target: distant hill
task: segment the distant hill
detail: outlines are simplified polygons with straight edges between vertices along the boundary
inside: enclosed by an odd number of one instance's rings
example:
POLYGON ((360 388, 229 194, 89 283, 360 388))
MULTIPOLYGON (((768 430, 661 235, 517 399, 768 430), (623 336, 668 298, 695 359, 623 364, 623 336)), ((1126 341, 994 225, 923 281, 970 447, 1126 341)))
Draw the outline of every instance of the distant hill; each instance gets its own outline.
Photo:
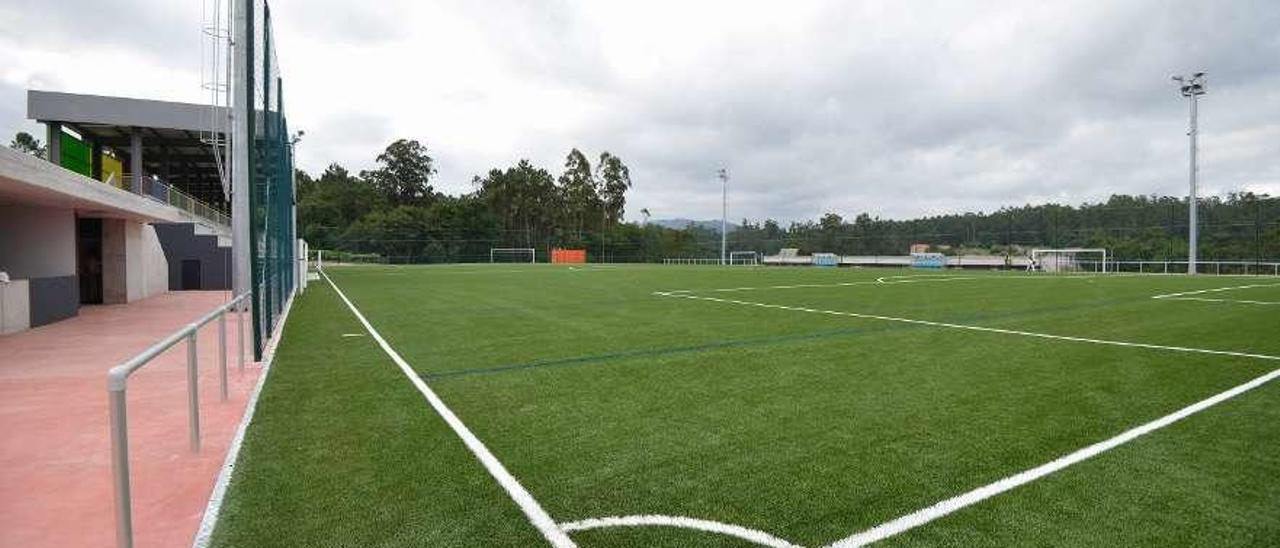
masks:
MULTIPOLYGON (((721 224, 720 220, 696 220, 681 218, 675 218, 673 219, 649 219, 648 224, 656 225, 672 229, 683 230, 692 224, 700 228, 719 232, 721 224)), ((727 232, 733 232, 739 228, 739 226, 731 222, 727 224, 727 232)))

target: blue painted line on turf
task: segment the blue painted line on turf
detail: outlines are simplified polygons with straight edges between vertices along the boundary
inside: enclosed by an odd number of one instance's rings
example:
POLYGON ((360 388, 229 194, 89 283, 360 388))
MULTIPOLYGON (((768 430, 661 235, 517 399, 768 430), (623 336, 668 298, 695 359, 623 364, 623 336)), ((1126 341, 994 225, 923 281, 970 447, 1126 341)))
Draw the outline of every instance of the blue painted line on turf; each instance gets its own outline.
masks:
POLYGON ((570 366, 641 357, 655 357, 715 350, 769 345, 850 335, 889 331, 903 329, 901 326, 894 328, 847 328, 800 334, 721 341, 709 343, 658 348, 637 349, 555 359, 541 360, 526 363, 446 371, 437 373, 420 374, 421 378, 429 381, 464 376, 500 373, 532 369, 570 366))
MULTIPOLYGON (((912 325, 863 328, 848 328, 790 335, 751 338, 700 344, 658 348, 635 349, 588 355, 542 360, 524 363, 463 369, 419 374, 424 381, 434 381, 467 376, 495 374, 534 369, 583 365, 641 357, 658 357, 671 355, 795 342, 851 335, 871 334, 920 329, 925 327, 912 325)), ((958 322, 1017 319, 1052 313, 1056 314, 1079 309, 1095 309, 1101 306, 1111 306, 1150 301, 1147 296, 1130 299, 1083 301, 1073 305, 1046 309, 1035 309, 1003 314, 984 312, 950 318, 945 321, 958 322)))

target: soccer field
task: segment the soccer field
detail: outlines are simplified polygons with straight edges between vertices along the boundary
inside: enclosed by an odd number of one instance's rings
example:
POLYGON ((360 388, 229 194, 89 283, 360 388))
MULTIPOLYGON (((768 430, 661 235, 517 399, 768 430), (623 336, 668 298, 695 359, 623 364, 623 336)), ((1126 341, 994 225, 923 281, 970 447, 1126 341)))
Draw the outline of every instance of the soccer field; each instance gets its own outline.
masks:
POLYGON ((234 473, 212 541, 215 546, 817 546, 900 545, 1271 545, 1280 537, 1280 382, 1267 382, 1280 375, 1280 278, 1131 275, 1068 275, 951 271, 923 274, 905 270, 655 266, 458 265, 419 267, 332 267, 295 302, 234 473))

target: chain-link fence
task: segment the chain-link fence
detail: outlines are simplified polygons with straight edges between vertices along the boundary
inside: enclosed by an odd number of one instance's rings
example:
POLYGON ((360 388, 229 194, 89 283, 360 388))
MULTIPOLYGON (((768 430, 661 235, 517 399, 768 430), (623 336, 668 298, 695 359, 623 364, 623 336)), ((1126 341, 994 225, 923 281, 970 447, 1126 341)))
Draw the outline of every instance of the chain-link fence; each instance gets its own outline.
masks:
POLYGON ((248 19, 250 56, 245 84, 252 90, 253 104, 247 115, 250 134, 249 171, 251 175, 250 196, 250 258, 253 293, 253 317, 255 356, 261 358, 264 342, 272 331, 295 284, 294 257, 295 224, 293 216, 294 194, 294 174, 292 145, 284 112, 283 83, 275 48, 270 6, 266 0, 245 0, 248 19))

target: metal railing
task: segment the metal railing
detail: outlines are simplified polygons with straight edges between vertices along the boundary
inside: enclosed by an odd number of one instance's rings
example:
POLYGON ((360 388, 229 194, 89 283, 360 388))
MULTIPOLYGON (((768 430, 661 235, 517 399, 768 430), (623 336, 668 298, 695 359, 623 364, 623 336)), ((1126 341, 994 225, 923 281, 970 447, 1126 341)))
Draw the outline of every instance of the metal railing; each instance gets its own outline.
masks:
POLYGON ((124 177, 131 191, 182 210, 209 221, 225 227, 230 227, 230 216, 216 209, 154 176, 145 176, 134 179, 131 174, 125 173, 124 177))
MULTIPOLYGON (((1280 276, 1280 262, 1268 262, 1237 260, 1211 261, 1197 260, 1196 264, 1198 273, 1204 275, 1265 275, 1280 276)), ((1121 261, 1108 261, 1109 271, 1122 272, 1177 274, 1187 273, 1188 260, 1160 261, 1121 261)))
POLYGON ((718 265, 722 263, 721 259, 717 258, 663 258, 663 264, 670 265, 718 265))
POLYGON ((183 341, 187 343, 187 369, 188 415, 191 451, 200 451, 200 429, 198 375, 197 334, 201 327, 216 319, 218 323, 220 382, 220 394, 222 402, 228 399, 226 313, 234 307, 238 309, 237 329, 239 334, 238 367, 243 370, 245 353, 244 306, 236 306, 250 296, 248 291, 224 304, 125 362, 111 369, 107 375, 112 461, 115 497, 116 543, 119 548, 132 548, 133 540, 126 391, 129 377, 159 355, 183 341))

